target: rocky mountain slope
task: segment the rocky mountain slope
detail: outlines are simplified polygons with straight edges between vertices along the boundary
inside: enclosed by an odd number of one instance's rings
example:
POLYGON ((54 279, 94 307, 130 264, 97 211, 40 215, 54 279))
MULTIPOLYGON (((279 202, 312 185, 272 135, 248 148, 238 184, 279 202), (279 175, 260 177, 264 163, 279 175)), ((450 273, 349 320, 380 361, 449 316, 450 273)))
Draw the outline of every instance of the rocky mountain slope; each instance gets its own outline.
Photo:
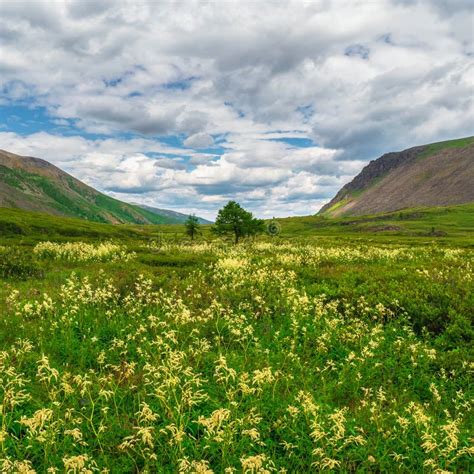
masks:
POLYGON ((116 224, 121 223, 148 224, 176 223, 181 221, 171 215, 156 213, 112 198, 90 187, 48 162, 38 158, 20 156, 0 149, 0 208, 16 208, 47 213, 60 216, 76 217, 93 221, 116 224))
POLYGON ((362 215, 393 211, 406 208, 424 206, 444 206, 474 202, 474 137, 460 139, 414 147, 400 152, 388 153, 370 163, 350 182, 343 187, 332 200, 321 209, 319 214, 331 216, 362 215))

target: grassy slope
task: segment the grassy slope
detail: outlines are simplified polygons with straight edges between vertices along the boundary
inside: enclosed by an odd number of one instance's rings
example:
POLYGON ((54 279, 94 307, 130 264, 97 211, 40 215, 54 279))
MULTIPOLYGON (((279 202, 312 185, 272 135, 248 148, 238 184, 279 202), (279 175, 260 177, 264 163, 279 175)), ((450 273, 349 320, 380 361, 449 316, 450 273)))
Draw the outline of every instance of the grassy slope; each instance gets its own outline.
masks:
POLYGON ((65 174, 64 183, 54 179, 20 169, 0 166, 0 180, 13 189, 15 194, 19 195, 26 206, 31 202, 41 201, 46 212, 85 219, 97 222, 109 222, 113 220, 125 223, 148 223, 153 224, 172 223, 177 222, 174 218, 157 214, 133 205, 127 204, 100 193, 95 192, 65 174))
POLYGON ((177 224, 146 225, 128 224, 112 224, 93 222, 82 219, 55 216, 44 213, 27 211, 20 209, 0 208, 0 242, 12 243, 48 240, 55 241, 62 241, 106 239, 143 239, 156 238, 165 233, 173 237, 175 233, 183 234, 185 226, 177 224))
POLYGON ((330 218, 323 216, 294 217, 278 219, 282 226, 282 236, 286 238, 297 238, 320 237, 365 241, 396 242, 401 241, 419 243, 434 242, 474 246, 474 203, 457 206, 407 209, 400 211, 365 216, 351 217, 330 218))

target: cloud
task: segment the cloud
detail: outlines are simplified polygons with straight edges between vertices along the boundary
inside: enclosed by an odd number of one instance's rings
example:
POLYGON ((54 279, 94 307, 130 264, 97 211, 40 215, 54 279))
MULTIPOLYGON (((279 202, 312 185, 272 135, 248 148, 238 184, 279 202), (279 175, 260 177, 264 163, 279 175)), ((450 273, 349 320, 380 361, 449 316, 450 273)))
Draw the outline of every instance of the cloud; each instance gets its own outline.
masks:
POLYGON ((186 169, 186 168, 185 164, 181 162, 176 159, 166 158, 168 157, 161 157, 163 158, 159 158, 154 161, 154 166, 158 168, 171 169, 178 170, 182 170, 186 169))
POLYGON ((81 0, 74 0, 69 2, 67 12, 72 18, 77 19, 81 19, 96 16, 104 13, 113 6, 113 0, 95 0, 92 2, 85 2, 81 0))
POLYGON ((268 202, 277 207, 296 199, 312 210, 316 204, 310 200, 326 199, 336 192, 345 179, 362 166, 363 162, 350 162, 349 175, 345 175, 343 169, 337 169, 338 177, 334 176, 335 169, 331 158, 333 151, 329 150, 307 151, 289 146, 283 143, 268 141, 258 145, 288 156, 273 163, 269 160, 257 166, 248 167, 246 162, 252 158, 242 155, 240 162, 232 153, 219 156, 197 153, 189 157, 177 155, 180 150, 159 143, 151 139, 87 139, 80 137, 66 137, 42 132, 26 136, 22 136, 9 132, 0 132, 0 147, 19 154, 42 157, 94 187, 126 201, 137 200, 163 208, 170 208, 186 212, 198 212, 203 216, 215 217, 216 208, 228 200, 236 198, 262 215, 268 202), (305 158, 306 153, 315 155, 316 162, 322 167, 318 176, 309 171, 298 171, 299 168, 308 168, 310 160, 305 158), (164 152, 176 157, 158 155, 164 152), (195 161, 191 166, 188 161, 195 161))
POLYGON ((207 148, 211 147, 214 143, 213 138, 208 134, 201 132, 190 136, 183 142, 185 146, 192 148, 207 148))
POLYGON ((474 54, 472 38, 472 2, 465 0, 412 0, 281 2, 227 2, 225 7, 186 2, 70 1, 58 2, 52 10, 49 1, 0 2, 0 107, 22 108, 20 116, 32 115, 39 106, 44 112, 44 132, 27 134, 10 121, 1 136, 1 147, 49 159, 87 182, 124 200, 139 196, 141 202, 214 216, 217 207, 231 197, 242 201, 259 215, 311 214, 369 161, 385 152, 434 141, 472 134, 474 115, 474 54), (211 146, 215 155, 202 153, 211 146), (307 140, 298 144, 295 138, 307 140))

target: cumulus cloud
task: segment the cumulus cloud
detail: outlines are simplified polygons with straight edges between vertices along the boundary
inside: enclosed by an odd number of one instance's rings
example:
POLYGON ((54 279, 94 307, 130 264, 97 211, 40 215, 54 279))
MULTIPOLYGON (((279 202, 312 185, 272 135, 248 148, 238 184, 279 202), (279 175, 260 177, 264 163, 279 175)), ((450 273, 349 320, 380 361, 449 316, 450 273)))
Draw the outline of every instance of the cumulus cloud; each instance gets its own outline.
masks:
POLYGON ((208 134, 202 132, 190 136, 184 141, 184 145, 188 147, 195 148, 207 148, 211 147, 214 143, 213 137, 208 134))
POLYGON ((465 0, 412 0, 281 2, 227 2, 224 9, 216 4, 138 2, 99 0, 92 2, 73 0, 57 1, 53 10, 49 1, 0 2, 0 106, 44 111, 49 120, 41 133, 10 128, 0 134, 0 146, 15 152, 41 156, 116 197, 213 217, 217 208, 229 198, 239 199, 260 215, 312 214, 370 160, 385 152, 433 141, 471 134, 474 121, 474 54, 472 36, 472 2, 465 0), (200 152, 208 148, 219 150, 215 156, 200 152))
POLYGON ((163 158, 159 158, 154 161, 154 166, 158 168, 181 170, 187 169, 186 168, 185 164, 180 161, 166 157, 161 157, 163 158))

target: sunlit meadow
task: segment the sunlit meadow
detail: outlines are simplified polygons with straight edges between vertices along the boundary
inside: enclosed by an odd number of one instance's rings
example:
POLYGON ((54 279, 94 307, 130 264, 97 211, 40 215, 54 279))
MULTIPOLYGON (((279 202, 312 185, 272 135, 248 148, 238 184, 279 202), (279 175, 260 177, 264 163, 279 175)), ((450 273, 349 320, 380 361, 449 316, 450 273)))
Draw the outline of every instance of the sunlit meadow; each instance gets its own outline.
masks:
POLYGON ((26 473, 161 472, 200 473, 371 472, 472 472, 473 439, 472 434, 472 330, 469 325, 474 294, 473 250, 425 246, 290 243, 273 241, 234 246, 213 242, 183 244, 154 241, 138 243, 39 243, 30 248, 0 249, 4 265, 0 327, 1 471, 26 473))

